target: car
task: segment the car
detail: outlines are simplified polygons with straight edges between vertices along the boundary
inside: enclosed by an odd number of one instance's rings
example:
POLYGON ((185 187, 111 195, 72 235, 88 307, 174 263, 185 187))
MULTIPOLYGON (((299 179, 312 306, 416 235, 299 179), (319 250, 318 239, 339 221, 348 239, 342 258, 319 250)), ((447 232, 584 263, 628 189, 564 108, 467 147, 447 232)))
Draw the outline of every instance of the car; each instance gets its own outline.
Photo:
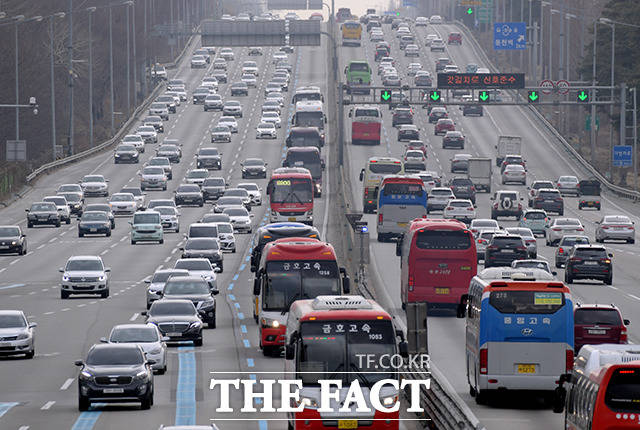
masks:
POLYGON ((261 159, 257 158, 249 158, 244 160, 241 164, 242 168, 242 179, 246 179, 251 177, 262 178, 266 178, 267 174, 266 168, 267 164, 261 159))
POLYGON ((84 201, 83 194, 82 192, 59 192, 56 194, 63 197, 66 199, 71 215, 79 216, 82 214, 84 201))
POLYGON ((441 24, 444 22, 441 16, 437 15, 432 15, 429 20, 430 24, 441 24))
POLYGON ((154 115, 150 115, 146 117, 142 121, 145 126, 153 126, 157 133, 163 133, 164 131, 164 125, 162 120, 160 116, 154 115))
MULTIPOLYGON (((276 113, 280 116, 282 104, 283 103, 273 99, 264 102, 261 109, 262 113, 272 112, 276 113)), ((269 93, 272 94, 274 93, 269 93)))
POLYGON ((535 235, 539 235, 546 236, 546 230, 548 226, 550 218, 545 210, 539 209, 529 209, 524 212, 518 224, 520 227, 529 228, 535 235))
POLYGON ((205 200, 211 200, 216 199, 222 196, 226 188, 226 182, 224 178, 220 177, 207 177, 201 186, 203 197, 205 200))
POLYGON ((123 345, 137 345, 143 350, 146 358, 155 362, 150 366, 154 371, 161 375, 166 373, 167 367, 167 347, 163 336, 154 324, 138 324, 120 324, 113 327, 108 338, 104 337, 100 339, 103 343, 123 345))
POLYGON ((578 209, 581 210, 585 208, 594 208, 600 211, 601 209, 601 200, 600 196, 601 190, 601 185, 599 181, 595 179, 590 179, 588 180, 581 180, 578 185, 580 199, 578 205, 578 209))
POLYGON ((382 31, 372 31, 370 35, 370 39, 372 42, 376 42, 383 41, 384 39, 384 35, 382 31))
POLYGON ((202 330, 203 328, 203 323, 199 314, 195 306, 191 300, 165 299, 161 299, 153 302, 149 310, 141 314, 146 317, 146 322, 156 325, 162 334, 168 338, 167 342, 192 341, 195 347, 202 346, 203 340, 202 330))
POLYGON ((504 185, 511 182, 511 183, 515 182, 524 185, 526 184, 526 171, 524 167, 515 163, 510 165, 506 166, 501 175, 501 183, 504 185))
POLYGON ((166 192, 168 179, 163 167, 155 166, 148 166, 143 168, 139 175, 140 181, 140 187, 143 192, 148 189, 159 188, 166 192))
POLYGON ((282 92, 282 87, 280 84, 273 82, 269 82, 265 87, 264 92, 265 96, 270 93, 277 92, 282 92))
POLYGON ((472 219, 476 218, 476 211, 472 202, 468 199, 460 199, 456 198, 449 200, 447 206, 444 208, 443 215, 445 219, 456 219, 462 221, 466 223, 470 223, 472 219))
POLYGON ((288 59, 288 55, 284 52, 280 51, 276 51, 272 56, 272 62, 273 64, 277 64, 279 61, 286 60, 288 59))
POLYGON ((510 266, 513 261, 525 259, 528 257, 527 253, 527 249, 523 239, 520 236, 503 233, 494 234, 490 242, 487 244, 485 252, 484 263, 485 268, 495 266, 510 266))
POLYGON ((398 132, 397 137, 398 141, 403 142, 401 141, 420 140, 419 130, 416 125, 410 124, 404 124, 398 126, 398 132))
POLYGON ((216 77, 214 76, 208 76, 204 77, 201 83, 201 87, 206 87, 217 91, 219 87, 219 83, 216 77))
POLYGON ((193 55, 190 63, 191 69, 198 68, 206 68, 207 66, 207 62, 206 58, 202 55, 193 55))
POLYGON ((384 75, 382 81, 382 85, 388 87, 394 87, 392 86, 399 87, 401 84, 401 80, 398 74, 396 73, 391 72, 384 75))
POLYGON ((160 213, 161 223, 164 231, 171 230, 179 234, 180 228, 180 224, 179 220, 180 214, 176 207, 168 206, 158 206, 153 209, 159 213, 160 213))
POLYGON ((430 87, 433 85, 433 81, 431 75, 426 71, 421 70, 421 71, 416 72, 414 79, 414 85, 420 87, 430 87))
POLYGON ((405 48, 405 57, 419 57, 420 53, 419 51, 419 47, 415 44, 407 44, 405 48))
POLYGON ((468 63, 465 67, 465 73, 475 73, 477 72, 479 67, 477 64, 473 63, 468 63))
POLYGON ((513 154, 507 154, 503 160, 500 167, 502 168, 500 170, 502 174, 508 165, 520 165, 526 168, 526 161, 521 155, 513 154))
POLYGON ((115 221, 115 217, 111 207, 108 203, 94 203, 86 206, 85 211, 95 211, 104 212, 107 216, 110 222, 111 230, 115 229, 116 225, 115 221))
POLYGON ((238 133, 238 124, 234 116, 232 116, 222 115, 218 121, 218 126, 227 126, 231 131, 231 133, 238 133))
MULTIPOLYGON (((166 157, 160 157, 156 156, 149 159, 148 163, 145 163, 145 167, 150 166, 163 168, 168 180, 171 180, 173 177, 173 170, 171 165, 171 161, 166 157)), ((136 192, 134 195, 135 196, 141 195, 136 192)), ((142 196, 141 200, 144 201, 144 199, 142 196)))
POLYGON ((450 159, 450 172, 453 173, 459 172, 466 173, 468 172, 469 159, 473 157, 471 156, 473 155, 464 153, 462 154, 454 154, 454 157, 450 159))
POLYGON ((232 48, 225 47, 227 48, 221 48, 219 55, 219 56, 227 61, 233 61, 235 58, 234 52, 233 52, 232 48))
POLYGON ((194 90, 194 91, 192 95, 194 105, 199 104, 204 104, 204 102, 209 95, 212 95, 212 89, 208 87, 199 87, 194 90))
POLYGON ((280 115, 276 112, 263 112, 261 117, 260 122, 265 123, 273 123, 276 128, 281 128, 281 120, 280 115))
MULTIPOLYGON (((453 64, 448 64, 450 65, 446 65, 443 71, 443 73, 459 73, 459 69, 457 65, 453 64)), ((454 90, 454 94, 455 96, 455 91, 457 90, 454 90)), ((462 90, 465 91, 466 93, 466 90, 462 90)))
POLYGON ((249 213, 245 207, 235 206, 237 207, 228 207, 223 210, 222 213, 229 215, 234 231, 236 231, 250 234, 252 232, 251 219, 254 215, 249 213))
POLYGON ((204 48, 199 48, 194 51, 194 55, 200 55, 204 57, 206 62, 209 63, 210 63, 210 54, 208 50, 204 48))
POLYGON ((61 299, 66 299, 73 294, 97 294, 104 298, 109 297, 109 276, 111 269, 104 266, 103 259, 99 256, 72 256, 67 261, 64 267, 58 270, 62 273, 60 295, 61 299))
POLYGON ((612 285, 613 277, 613 264, 612 262, 613 254, 608 252, 604 246, 591 244, 587 245, 575 244, 565 263, 565 283, 572 284, 574 280, 583 279, 595 279, 602 280, 605 285, 612 285))
POLYGON ((31 228, 36 225, 53 225, 56 227, 60 227, 61 223, 61 217, 59 212, 58 212, 56 204, 51 202, 36 202, 31 205, 29 209, 26 209, 27 215, 27 227, 31 228))
POLYGON ((505 229, 507 233, 520 236, 523 239, 528 251, 528 258, 533 259, 537 258, 537 241, 535 236, 532 231, 528 228, 522 227, 508 227, 505 229))
POLYGON ((521 219, 523 212, 522 204, 519 202, 523 199, 519 195, 519 191, 503 190, 499 190, 489 199, 492 201, 491 218, 496 220, 500 217, 514 216, 517 220, 521 219))
POLYGON ((252 201, 250 196, 247 190, 240 188, 227 188, 224 193, 222 197, 238 197, 242 199, 243 205, 248 211, 251 211, 252 201))
POLYGON ((156 151, 156 157, 166 157, 172 163, 179 163, 181 159, 182 154, 179 146, 172 144, 166 144, 167 140, 165 138, 165 143, 158 147, 156 151))
POLYGON ((420 17, 416 17, 414 24, 417 27, 422 26, 426 27, 428 23, 428 19, 427 17, 419 16, 420 17))
POLYGON ((177 206, 184 206, 188 204, 203 207, 204 203, 204 199, 199 185, 193 184, 180 184, 174 193, 174 199, 177 206))
POLYGON ((462 34, 458 32, 450 32, 448 36, 448 45, 462 45, 462 34))
POLYGON ((627 327, 631 322, 623 317, 619 308, 613 304, 587 304, 577 303, 574 309, 574 351, 579 352, 582 346, 586 345, 609 344, 628 344, 627 327))
POLYGON ((151 72, 151 74, 152 78, 162 80, 167 80, 167 72, 165 67, 161 65, 157 64, 156 64, 152 67, 151 72))
POLYGON ((29 322, 22 310, 0 310, 0 332, 2 336, 2 348, 0 348, 0 356, 24 355, 26 359, 32 359, 35 355, 35 327, 37 327, 37 323, 29 322))
POLYGON ((437 34, 431 33, 427 35, 425 39, 425 46, 430 46, 433 41, 440 38, 437 34))
POLYGON ((425 144, 422 140, 416 140, 409 140, 405 145, 405 152, 409 150, 416 150, 421 151, 424 156, 426 160, 427 156, 427 148, 425 144))
POLYGON ((224 213, 225 208, 241 206, 240 207, 245 207, 245 201, 242 197, 234 196, 222 196, 215 202, 213 207, 215 213, 224 213))
MULTIPOLYGON (((216 68, 215 62, 214 65, 214 69, 211 74, 211 76, 216 78, 219 83, 227 83, 228 81, 228 76, 226 70, 226 61, 225 64, 225 68, 216 68)), ((225 60, 219 59, 223 61, 225 60)))
MULTIPOLYGON (((186 277, 180 277, 172 276, 166 281, 163 292, 163 299, 172 300, 190 300, 195 306, 203 322, 207 323, 209 328, 216 328, 216 301, 214 296, 220 293, 218 289, 210 286, 209 282, 198 275, 191 275, 186 277)), ((205 259, 187 259, 189 263, 202 262, 210 263, 205 259)), ((179 262, 184 260, 177 260, 179 262)))
MULTIPOLYGON (((226 71, 227 69, 227 61, 223 58, 219 57, 214 60, 213 67, 214 70, 219 69, 217 70, 222 70, 226 71)), ((217 77, 216 78, 220 81, 219 76, 217 75, 213 75, 217 77)))
POLYGON ((136 130, 136 134, 142 137, 145 143, 158 143, 157 132, 154 126, 150 125, 142 125, 136 130))
POLYGON ((447 131, 443 137, 442 142, 442 148, 447 149, 452 147, 460 149, 464 149, 465 143, 465 136, 459 131, 447 131))
POLYGON ((580 235, 584 234, 584 228, 580 220, 576 218, 559 218, 561 217, 553 219, 547 229, 546 240, 546 246, 556 246, 563 236, 568 235, 580 235))
MULTIPOLYGON (((240 96, 238 95, 248 96, 249 94, 249 87, 247 83, 243 81, 241 82, 236 82, 231 85, 231 96, 240 96)), ((223 112, 225 112, 225 114, 230 114, 225 111, 223 106, 223 112)), ((226 107, 226 102, 225 105, 226 107)))
POLYGON ((437 123, 440 119, 444 119, 448 118, 448 113, 445 107, 439 106, 436 106, 432 107, 428 115, 428 122, 432 124, 437 123))
POLYGON ((256 139, 261 139, 266 137, 272 139, 277 139, 277 130, 275 124, 272 122, 260 122, 256 128, 256 139))
POLYGON ((580 244, 590 244, 590 241, 588 237, 583 235, 564 235, 560 240, 556 249, 554 258, 555 262, 555 267, 559 268, 564 266, 568 257, 571 253, 575 245, 580 244))
MULTIPOLYGON (((224 251, 236 252, 236 245, 233 225, 231 224, 230 219, 224 222, 214 221, 209 222, 215 222, 218 229, 218 238, 221 250, 224 251)), ((210 214, 211 217, 216 216, 224 216, 229 217, 225 214, 210 214)))
POLYGON ((208 259, 213 267, 217 267, 221 273, 223 270, 223 258, 219 240, 216 238, 198 237, 196 238, 189 238, 183 247, 179 248, 182 252, 181 258, 204 258, 208 259))
POLYGON ((395 127, 402 125, 413 124, 413 111, 409 108, 403 108, 397 107, 399 108, 395 108, 392 117, 392 126, 395 127))
POLYGON ((258 55, 262 56, 263 55, 263 51, 262 47, 249 47, 248 52, 248 54, 249 56, 258 55))
POLYGON ((177 86, 172 89, 168 91, 164 91, 166 95, 170 95, 174 97, 176 106, 180 106, 183 101, 187 101, 188 97, 187 96, 186 87, 184 86, 177 86))
POLYGON ((208 169, 204 168, 198 168, 196 169, 192 169, 188 171, 184 181, 188 184, 195 184, 200 186, 209 175, 208 169))
POLYGON ((21 230, 20 226, 14 225, 0 225, 0 253, 16 253, 19 255, 27 255, 27 240, 26 236, 21 230))
POLYGON ((264 112, 265 111, 264 107, 267 106, 271 105, 271 102, 276 102, 280 108, 284 105, 284 98, 281 92, 275 92, 271 93, 268 93, 265 97, 265 101, 263 105, 262 111, 264 112))
MULTIPOLYGON (((198 150, 196 157, 196 164, 198 169, 211 169, 222 170, 222 154, 217 148, 213 147, 203 147, 198 150)), ((208 177, 208 173, 201 179, 208 177)), ((199 184, 200 184, 204 181, 200 181, 199 184)))
POLYGON ((579 182, 577 177, 573 176, 560 176, 557 181, 556 184, 557 189, 564 195, 573 194, 571 195, 579 196, 579 182))
POLYGON ((189 276, 189 271, 182 269, 159 269, 154 272, 152 277, 145 279, 145 283, 148 284, 146 295, 146 309, 150 308, 153 302, 161 299, 166 281, 172 276, 189 276))
POLYGON ((477 237, 481 231, 486 230, 499 230, 501 228, 496 220, 484 218, 479 218, 472 220, 469 226, 469 229, 474 236, 477 237))
POLYGON ((56 195, 54 196, 48 196, 43 198, 42 201, 45 202, 54 203, 58 212, 60 216, 61 221, 63 221, 67 224, 70 224, 71 218, 71 212, 67 201, 65 197, 60 195, 56 195))
MULTIPOLYGON (((247 94, 244 95, 248 95, 248 88, 254 88, 257 86, 257 82, 256 75, 252 73, 243 73, 241 77, 241 83, 244 83, 247 87, 247 94)), ((234 95, 234 89, 237 89, 238 87, 234 88, 234 83, 231 88, 232 94, 230 95, 234 95)))
POLYGON ((419 150, 410 149, 405 152, 404 159, 404 167, 406 172, 411 171, 421 171, 426 169, 426 158, 423 152, 419 150))
POLYGON ((82 187, 84 197, 98 196, 105 197, 109 196, 108 184, 109 180, 105 179, 103 175, 85 175, 80 182, 80 186, 82 187))
MULTIPOLYGON (((476 245, 477 261, 479 262, 484 259, 487 245, 495 234, 500 234, 505 233, 500 229, 487 228, 479 230, 476 240, 476 245)), ((472 223, 477 220, 471 220, 472 223)))
POLYGON ((451 179, 449 184, 454 194, 457 199, 469 199, 474 205, 476 201, 476 189, 473 183, 469 178, 463 177, 455 177, 451 179))
POLYGON ((165 94, 158 96, 155 100, 155 102, 161 103, 165 103, 170 114, 171 113, 176 113, 177 111, 177 105, 175 100, 175 96, 167 94, 165 94))
POLYGON ((445 52, 446 48, 445 43, 442 39, 438 38, 439 39, 433 39, 430 44, 430 51, 433 52, 437 51, 441 52, 445 52))
POLYGON ((211 143, 222 142, 231 142, 231 138, 232 134, 230 128, 225 125, 217 125, 210 130, 211 135, 211 143))
POLYGON ((261 188, 255 183, 248 182, 246 183, 238 183, 237 188, 246 190, 250 198, 251 206, 262 206, 262 197, 261 188))
POLYGON ((200 223, 210 224, 214 224, 217 228, 219 223, 230 223, 230 218, 228 215, 220 213, 207 213, 201 218, 200 223))
POLYGON ((554 188, 538 188, 536 191, 532 199, 531 207, 538 209, 542 209, 548 212, 555 212, 560 216, 564 215, 564 200, 560 191, 554 188))
POLYGON ((527 187, 528 193, 528 206, 531 207, 533 206, 533 200, 538 189, 544 188, 547 189, 555 189, 555 185, 553 181, 545 180, 536 180, 531 183, 531 185, 527 187))
POLYGON ((132 163, 137 164, 139 161, 139 152, 136 146, 122 143, 117 146, 114 150, 114 164, 128 163, 132 163))
POLYGON ((429 194, 429 197, 427 201, 427 214, 435 210, 443 210, 448 204, 449 200, 456 198, 453 192, 450 187, 434 187, 429 194))
POLYGON ((222 110, 223 106, 223 101, 222 97, 218 94, 210 94, 205 97, 203 104, 203 110, 206 112, 212 110, 222 110))
POLYGON ((149 107, 148 111, 148 115, 155 115, 159 116, 162 120, 166 120, 165 121, 169 119, 169 111, 166 104, 162 102, 153 102, 149 107))
POLYGON ((635 229, 634 222, 628 217, 624 215, 608 215, 601 218, 596 224, 595 238, 596 242, 602 243, 606 240, 623 240, 631 244, 635 244, 635 229))
POLYGON ((511 264, 511 268, 522 269, 538 269, 543 270, 554 276, 558 273, 552 270, 549 264, 546 260, 537 259, 533 259, 514 260, 511 264))
POLYGON ((148 410, 153 405, 154 391, 154 385, 153 372, 151 368, 155 361, 147 358, 142 348, 135 344, 99 344, 91 346, 85 361, 78 360, 74 363, 81 368, 78 378, 78 410, 83 411, 88 411, 92 403, 100 403, 115 402, 119 403, 130 402, 140 402, 142 410, 148 410))
POLYGON ((109 201, 112 211, 114 215, 131 215, 137 211, 140 206, 132 193, 121 192, 119 193, 113 193, 109 201))
POLYGON ((451 59, 446 57, 442 57, 437 59, 435 63, 435 67, 436 73, 440 73, 444 71, 445 67, 448 65, 453 64, 451 59))
POLYGON ((438 119, 434 128, 434 135, 445 135, 447 131, 455 131, 455 124, 452 119, 448 118, 440 118, 442 119, 438 119))
POLYGON ((145 210, 147 211, 138 212, 134 214, 132 221, 129 222, 131 226, 130 240, 132 245, 134 245, 140 242, 157 242, 162 245, 164 242, 163 230, 160 213, 152 210, 145 210))
POLYGON ((475 100, 474 100, 472 96, 467 95, 462 97, 464 102, 470 103, 461 106, 460 108, 462 112, 463 116, 471 116, 469 115, 483 116, 483 106, 475 100))

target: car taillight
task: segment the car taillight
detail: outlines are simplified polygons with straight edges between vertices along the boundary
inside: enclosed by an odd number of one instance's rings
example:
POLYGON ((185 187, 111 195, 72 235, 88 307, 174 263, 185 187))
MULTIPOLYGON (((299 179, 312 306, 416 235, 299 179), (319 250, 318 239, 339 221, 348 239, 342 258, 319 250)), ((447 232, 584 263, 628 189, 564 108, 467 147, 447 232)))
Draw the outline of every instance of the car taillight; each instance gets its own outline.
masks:
POLYGON ((620 343, 627 343, 628 341, 627 331, 626 326, 623 325, 621 328, 620 333, 620 343))
POLYGON ((558 247, 558 252, 559 254, 563 254, 564 253, 564 249, 560 247, 559 249, 558 247))
POLYGON ((522 208, 522 206, 519 202, 518 207, 518 209, 521 210, 522 208))
POLYGON ((574 257, 570 259, 570 261, 575 262, 580 262, 583 260, 580 258, 574 257))
POLYGON ((493 209, 498 209, 498 203, 494 203, 493 207, 495 208, 493 209))
POLYGON ((602 229, 608 230, 610 228, 607 226, 602 226, 602 229))
POLYGON ((573 350, 567 348, 566 353, 566 371, 570 373, 573 369, 574 359, 574 354, 573 350))
POLYGON ((524 246, 519 246, 515 249, 519 250, 524 251, 526 250, 526 247, 524 246))
POLYGON ((560 197, 556 198, 555 197, 555 201, 561 202, 564 200, 560 197))
POLYGON ((606 264, 610 264, 611 262, 611 260, 609 259, 601 259, 600 261, 606 264))
POLYGON ((561 229, 559 228, 554 228, 551 230, 556 231, 561 231, 561 229))
POLYGON ((480 373, 483 374, 487 374, 488 372, 488 350, 485 348, 481 349, 480 350, 480 364, 480 373))
POLYGON ((413 291, 415 284, 415 279, 413 275, 409 275, 408 281, 408 285, 409 291, 413 291))
POLYGON ((584 228, 580 227, 581 228, 577 228, 576 231, 584 231, 584 228))
POLYGON ((471 186, 471 191, 475 191, 475 186, 471 186))
POLYGON ((364 193, 365 197, 367 197, 369 193, 369 192, 368 188, 365 188, 364 193))
POLYGON ((497 245, 491 245, 486 248, 490 250, 494 250, 498 249, 498 246, 497 245))
POLYGON ((557 183, 557 186, 558 188, 561 187, 561 183, 557 183))
POLYGON ((468 207, 467 209, 468 211, 472 211, 475 209, 472 207, 468 207))
POLYGON ((383 222, 383 215, 381 212, 378 216, 378 224, 382 224, 383 222))
POLYGON ((529 239, 525 241, 527 242, 525 243, 536 243, 536 239, 529 239))
POLYGON ((484 244, 488 242, 487 241, 483 239, 479 239, 476 241, 480 244, 484 244))

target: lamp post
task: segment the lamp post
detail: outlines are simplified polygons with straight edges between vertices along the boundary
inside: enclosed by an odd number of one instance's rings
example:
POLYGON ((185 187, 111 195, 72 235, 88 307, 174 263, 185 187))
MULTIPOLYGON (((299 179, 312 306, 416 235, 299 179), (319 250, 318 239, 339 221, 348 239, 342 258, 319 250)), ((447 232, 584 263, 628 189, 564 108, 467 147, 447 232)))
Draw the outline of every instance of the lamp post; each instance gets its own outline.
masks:
POLYGON ((90 148, 94 147, 93 146, 94 140, 94 120, 93 97, 93 64, 92 41, 92 28, 93 14, 96 10, 96 7, 90 7, 86 9, 89 13, 89 23, 88 27, 89 31, 89 68, 88 72, 89 98, 89 138, 90 148))
POLYGON ((134 105, 137 105, 138 93, 136 89, 138 80, 138 74, 136 46, 136 29, 135 25, 136 21, 136 17, 135 2, 132 0, 129 6, 132 11, 132 18, 133 50, 133 95, 134 105))
POLYGON ((64 12, 59 12, 53 14, 48 17, 49 21, 50 41, 50 74, 51 120, 51 126, 52 158, 54 162, 56 159, 56 115, 55 92, 54 58, 54 18, 64 18, 65 14, 64 12))
MULTIPOLYGON (((613 102, 614 94, 615 74, 615 27, 616 23, 608 18, 600 18, 598 21, 599 23, 610 26, 612 31, 611 34, 611 47, 610 84, 611 88, 610 93, 611 102, 613 102)), ((610 124, 609 143, 610 148, 609 153, 610 162, 609 171, 613 174, 613 157, 611 153, 613 145, 613 124, 610 124)), ((612 122, 613 114, 613 103, 609 104, 609 114, 610 122, 612 122)), ((621 114, 625 114, 622 111, 621 114)))
POLYGON ((110 111, 111 109, 110 122, 111 136, 113 137, 115 133, 114 120, 114 97, 113 74, 113 30, 112 7, 109 7, 109 41, 110 63, 110 111))
POLYGON ((67 47, 68 51, 68 74, 69 96, 69 114, 68 137, 68 149, 69 155, 72 155, 74 151, 74 108, 73 101, 74 103, 73 88, 74 83, 73 62, 73 0, 69 0, 68 16, 69 20, 68 28, 68 43, 67 47))

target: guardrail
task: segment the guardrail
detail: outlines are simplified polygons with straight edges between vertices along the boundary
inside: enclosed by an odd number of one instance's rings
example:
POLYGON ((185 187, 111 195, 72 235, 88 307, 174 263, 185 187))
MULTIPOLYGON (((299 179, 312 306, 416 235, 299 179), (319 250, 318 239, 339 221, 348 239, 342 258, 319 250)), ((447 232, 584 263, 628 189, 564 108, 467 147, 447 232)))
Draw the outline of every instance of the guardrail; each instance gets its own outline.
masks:
MULTIPOLYGON (((630 199, 635 202, 640 201, 640 192, 619 186, 612 183, 602 175, 586 160, 575 150, 572 146, 534 106, 528 106, 529 109, 545 127, 563 146, 566 151, 591 175, 599 180, 603 186, 611 192, 619 196, 630 199)), ((474 46, 476 51, 493 72, 498 72, 497 68, 489 58, 473 34, 464 23, 457 20, 453 22, 460 27, 474 46)))
MULTIPOLYGON (((120 128, 113 137, 91 148, 73 155, 48 163, 42 165, 29 174, 26 178, 27 185, 43 174, 48 173, 61 167, 98 153, 108 148, 121 139, 127 133, 130 128, 139 118, 142 114, 165 87, 164 83, 159 83, 145 100, 139 105, 131 116, 120 128)), ((173 62, 164 64, 166 68, 175 68, 180 61, 181 61, 192 46, 195 40, 195 36, 192 37, 179 55, 173 62)))

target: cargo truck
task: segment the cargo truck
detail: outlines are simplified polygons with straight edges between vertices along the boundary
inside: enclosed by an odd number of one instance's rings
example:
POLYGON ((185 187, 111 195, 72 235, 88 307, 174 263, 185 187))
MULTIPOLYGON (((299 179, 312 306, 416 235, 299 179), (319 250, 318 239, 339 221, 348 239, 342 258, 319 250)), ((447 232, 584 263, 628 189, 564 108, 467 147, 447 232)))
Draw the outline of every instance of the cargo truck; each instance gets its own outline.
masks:
POLYGON ((491 158, 470 158, 468 161, 468 177, 473 183, 477 191, 482 190, 488 193, 491 193, 492 163, 491 158))
POLYGON ((510 136, 502 135, 498 137, 498 142, 496 146, 496 166, 501 166, 502 163, 506 155, 521 155, 522 138, 519 136, 510 136))

